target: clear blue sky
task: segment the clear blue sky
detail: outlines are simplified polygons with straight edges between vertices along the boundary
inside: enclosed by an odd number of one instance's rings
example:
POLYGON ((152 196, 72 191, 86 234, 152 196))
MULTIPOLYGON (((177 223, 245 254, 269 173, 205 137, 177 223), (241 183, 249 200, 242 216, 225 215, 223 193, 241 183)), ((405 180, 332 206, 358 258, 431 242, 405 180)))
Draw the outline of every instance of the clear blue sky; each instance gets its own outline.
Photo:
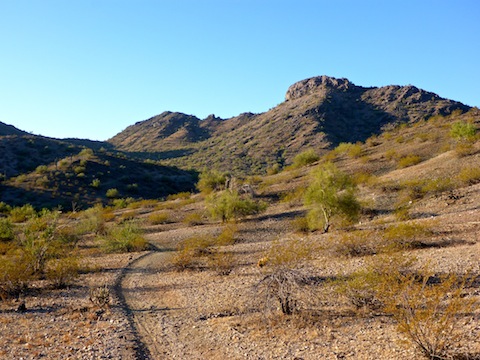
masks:
POLYGON ((178 111, 204 118, 212 113, 225 118, 245 112, 263 112, 283 101, 288 86, 302 79, 319 75, 346 77, 356 84, 365 86, 404 85, 410 84, 472 106, 480 106, 480 1, 476 0, 310 0, 81 0, 0 0, 0 121, 34 133, 58 138, 73 137, 106 140, 130 125, 165 111, 178 111))

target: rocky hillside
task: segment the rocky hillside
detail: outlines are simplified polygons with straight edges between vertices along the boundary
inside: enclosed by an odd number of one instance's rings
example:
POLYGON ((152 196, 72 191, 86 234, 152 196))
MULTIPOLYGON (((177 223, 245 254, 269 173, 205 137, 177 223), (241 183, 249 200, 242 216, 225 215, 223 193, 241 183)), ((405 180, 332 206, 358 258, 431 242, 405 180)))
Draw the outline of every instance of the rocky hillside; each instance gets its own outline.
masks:
POLYGON ((364 141, 373 134, 378 134, 384 129, 399 123, 412 123, 437 115, 447 115, 456 110, 466 112, 471 108, 458 102, 442 98, 433 93, 411 86, 361 87, 345 79, 338 79, 326 76, 320 76, 297 82, 288 88, 284 102, 264 113, 258 114, 245 113, 231 119, 221 119, 212 115, 203 120, 190 115, 166 112, 131 126, 108 141, 118 149, 126 152, 143 153, 148 152, 149 157, 164 159, 165 163, 199 169, 205 166, 214 167, 239 173, 263 173, 267 167, 277 163, 283 165, 291 163, 294 156, 308 148, 313 148, 320 154, 343 142, 364 141))

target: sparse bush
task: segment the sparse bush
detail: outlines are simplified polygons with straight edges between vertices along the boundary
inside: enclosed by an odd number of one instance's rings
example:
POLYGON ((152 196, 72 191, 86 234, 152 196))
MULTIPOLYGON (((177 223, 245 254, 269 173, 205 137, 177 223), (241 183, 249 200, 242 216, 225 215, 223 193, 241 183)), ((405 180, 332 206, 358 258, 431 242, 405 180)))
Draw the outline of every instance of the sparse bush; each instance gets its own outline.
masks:
POLYGON ((174 267, 178 270, 183 271, 188 269, 192 269, 200 266, 202 257, 209 255, 213 252, 211 248, 214 244, 216 239, 210 236, 194 236, 184 240, 177 246, 177 250, 172 258, 172 263, 174 267))
POLYGON ((295 169, 309 165, 318 161, 320 158, 313 149, 310 149, 296 155, 293 160, 292 167, 293 168, 295 169))
POLYGON ((276 163, 267 169, 267 175, 275 175, 281 172, 282 168, 282 166, 280 164, 276 163))
POLYGON ((307 233, 311 231, 311 230, 309 226, 307 218, 304 216, 299 216, 295 218, 290 222, 290 223, 293 228, 294 231, 301 233, 307 233))
POLYGON ((363 230, 358 230, 340 234, 339 238, 334 238, 329 243, 328 248, 335 254, 342 256, 363 256, 377 254, 380 250, 381 246, 381 242, 378 234, 373 231, 363 230))
POLYGON ((143 236, 143 232, 136 221, 128 221, 118 225, 109 228, 106 235, 100 237, 101 245, 104 250, 109 253, 133 252, 146 250, 148 244, 143 236))
POLYGON ((165 212, 156 212, 158 213, 153 213, 148 216, 148 222, 153 225, 166 224, 170 222, 171 222, 169 214, 165 212))
POLYGON ((206 194, 223 189, 225 185, 227 179, 227 175, 216 170, 208 170, 204 169, 199 176, 199 180, 196 186, 199 191, 206 194))
POLYGON ((219 194, 212 194, 207 199, 207 209, 212 217, 215 219, 221 219, 223 222, 259 213, 265 210, 267 206, 265 203, 253 200, 249 198, 243 198, 235 191, 229 191, 227 190, 219 194))
POLYGON ((346 220, 352 222, 358 218, 360 211, 360 204, 356 198, 355 193, 356 187, 350 176, 340 171, 331 163, 327 163, 312 172, 312 181, 306 191, 304 200, 306 205, 310 207, 307 217, 309 226, 312 230, 322 227, 324 232, 328 232, 332 216, 337 215, 346 220))
POLYGON ((397 166, 399 169, 409 167, 418 164, 422 161, 421 157, 417 155, 406 155, 408 156, 401 157, 398 161, 397 166))
POLYGON ((36 214, 36 212, 32 205, 28 204, 27 204, 20 207, 14 207, 10 212, 10 220, 15 223, 19 223, 24 222, 36 214))
POLYGON ((408 222, 404 222, 399 224, 390 226, 385 229, 383 235, 384 238, 387 242, 386 246, 392 250, 397 249, 406 249, 411 248, 422 247, 423 245, 420 239, 431 236, 432 235, 431 224, 424 224, 408 222))
POLYGON ((455 139, 458 140, 471 142, 475 140, 477 130, 475 125, 474 124, 470 122, 465 122, 459 121, 457 122, 456 122, 451 125, 450 136, 455 139))
POLYGON ((14 236, 14 231, 13 226, 9 218, 0 218, 0 241, 8 241, 13 240, 14 236))
POLYGON ((440 359, 469 358, 467 354, 461 354, 462 341, 468 337, 465 328, 466 323, 471 322, 473 317, 469 315, 476 308, 476 302, 474 298, 465 296, 466 279, 459 278, 453 274, 442 276, 432 283, 433 275, 429 272, 424 270, 419 274, 396 274, 395 278, 384 282, 385 286, 385 311, 391 314, 397 322, 399 331, 404 334, 425 359, 440 359))
POLYGON ((197 212, 187 214, 184 218, 182 222, 190 226, 202 225, 204 222, 203 216, 201 213, 197 212))
POLYGON ((349 157, 354 158, 358 158, 362 155, 363 151, 361 144, 362 143, 351 144, 353 143, 347 143, 343 142, 338 145, 335 149, 336 153, 344 153, 348 155, 349 157))
POLYGON ((32 278, 31 271, 26 261, 20 256, 13 256, 15 257, 4 258, 0 259, 0 299, 5 300, 9 298, 18 297, 27 287, 29 282, 32 278))
POLYGON ((46 272, 47 279, 51 281, 53 287, 57 289, 66 287, 72 283, 74 279, 78 277, 79 271, 79 267, 80 269, 78 258, 73 256, 70 256, 52 260, 49 263, 46 272))
POLYGON ((90 185, 92 187, 98 189, 100 187, 101 183, 102 182, 98 179, 96 178, 94 179, 93 179, 90 185))
POLYGON ((44 174, 48 172, 48 167, 45 165, 40 165, 36 168, 35 172, 39 174, 44 174))
POLYGON ((232 223, 226 225, 216 239, 215 242, 216 245, 223 246, 233 245, 235 242, 235 236, 238 230, 238 228, 236 224, 232 223))
POLYGON ((477 183, 480 182, 480 167, 463 167, 457 176, 458 181, 465 185, 472 185, 477 183))
POLYGON ((215 271, 219 275, 225 276, 230 274, 233 269, 235 265, 235 260, 234 255, 230 252, 214 251, 208 259, 208 264, 209 268, 215 271))
POLYGON ((172 194, 168 195, 167 198, 168 201, 180 199, 188 199, 190 198, 192 194, 189 192, 179 192, 181 193, 172 194))
POLYGON ((109 199, 114 199, 120 197, 120 194, 118 190, 119 189, 113 188, 106 190, 106 197, 111 198, 109 199))

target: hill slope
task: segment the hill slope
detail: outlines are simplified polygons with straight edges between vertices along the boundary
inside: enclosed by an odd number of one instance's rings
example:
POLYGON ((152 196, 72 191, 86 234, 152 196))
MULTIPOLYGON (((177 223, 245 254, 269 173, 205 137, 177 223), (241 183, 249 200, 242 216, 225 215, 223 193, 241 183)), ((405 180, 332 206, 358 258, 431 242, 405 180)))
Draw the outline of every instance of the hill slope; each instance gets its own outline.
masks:
POLYGON ((109 140, 117 149, 128 152, 150 152, 149 156, 165 160, 169 164, 199 169, 205 166, 214 167, 239 173, 260 173, 275 163, 290 164, 294 156, 307 148, 314 148, 320 153, 332 148, 342 142, 364 141, 373 134, 377 134, 389 124, 410 123, 436 115, 447 115, 456 110, 469 111, 469 107, 458 102, 441 98, 436 94, 419 89, 413 86, 392 86, 368 88, 356 85, 346 79, 338 79, 326 76, 320 76, 298 82, 289 87, 285 97, 285 101, 267 112, 259 114, 246 113, 230 119, 222 119, 211 116, 204 120, 186 114, 166 112, 131 126, 109 140))

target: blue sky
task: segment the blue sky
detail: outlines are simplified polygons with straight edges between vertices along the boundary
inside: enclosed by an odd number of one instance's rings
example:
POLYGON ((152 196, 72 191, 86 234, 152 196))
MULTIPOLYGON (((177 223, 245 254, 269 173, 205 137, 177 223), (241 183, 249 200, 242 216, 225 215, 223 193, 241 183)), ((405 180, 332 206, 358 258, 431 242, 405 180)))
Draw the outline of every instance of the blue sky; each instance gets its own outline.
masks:
POLYGON ((204 118, 211 114, 226 118, 245 112, 264 112, 282 102, 288 86, 297 81, 317 75, 344 77, 361 86, 413 85, 472 106, 480 106, 480 0, 337 0, 333 1, 313 0, 170 0, 0 0, 0 121, 34 133, 58 138, 73 137, 106 140, 130 125, 165 111, 178 111, 204 118))

